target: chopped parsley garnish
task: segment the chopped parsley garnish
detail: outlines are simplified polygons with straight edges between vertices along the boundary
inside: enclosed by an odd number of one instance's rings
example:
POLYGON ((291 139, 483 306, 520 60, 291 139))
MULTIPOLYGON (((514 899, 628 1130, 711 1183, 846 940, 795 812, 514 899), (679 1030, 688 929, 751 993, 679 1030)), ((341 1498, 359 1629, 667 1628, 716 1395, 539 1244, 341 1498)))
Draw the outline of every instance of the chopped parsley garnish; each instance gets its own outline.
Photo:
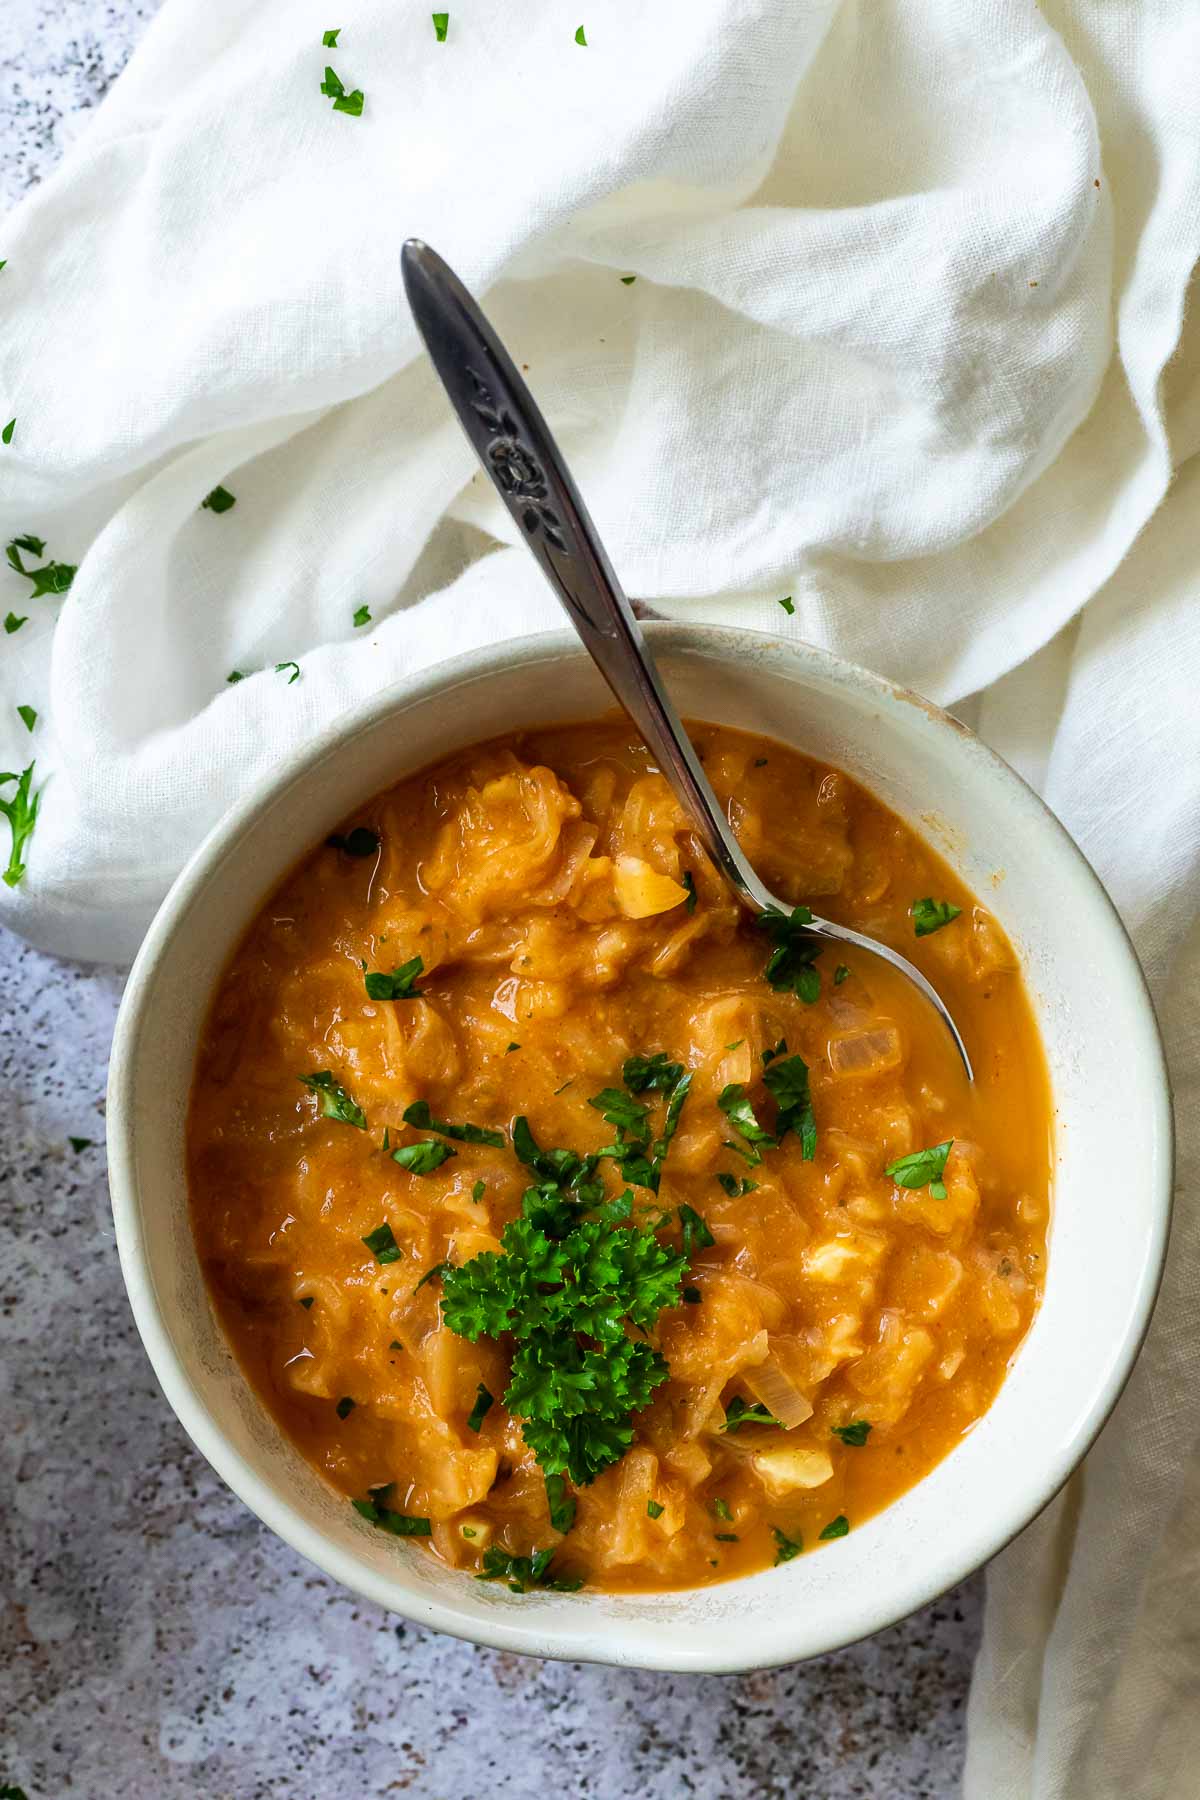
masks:
MULTIPOLYGON (((722 1091, 718 1099, 718 1106, 742 1138, 753 1147, 751 1153, 740 1151, 753 1165, 761 1161, 761 1153, 756 1149, 760 1143, 775 1148, 777 1140, 772 1134, 762 1127, 746 1094, 744 1085, 740 1083, 729 1083, 722 1091)), ((736 1150, 740 1146, 730 1145, 736 1150)))
POLYGON ((372 616, 369 607, 363 604, 356 609, 353 615, 353 627, 359 628, 371 622, 372 616))
POLYGON ((453 1271, 453 1265, 446 1260, 433 1264, 420 1279, 414 1288, 414 1294, 434 1279, 443 1278, 453 1271))
POLYGON ((843 1537, 848 1534, 850 1528, 848 1518, 840 1513, 819 1532, 819 1540, 828 1541, 843 1537))
POLYGON ((714 1533, 715 1542, 736 1543, 740 1541, 738 1535, 733 1533, 714 1533))
POLYGON ((800 1139, 802 1160, 809 1161, 815 1158, 817 1134, 810 1092, 808 1067, 798 1054, 773 1061, 764 1071, 763 1082, 777 1102, 776 1141, 780 1141, 789 1130, 800 1139))
POLYGON ((506 1141, 503 1132, 468 1123, 455 1124, 433 1117, 427 1101, 420 1100, 410 1104, 403 1113, 404 1122, 416 1128, 435 1131, 441 1135, 458 1141, 504 1149, 506 1141))
POLYGON ((456 1154, 449 1146, 436 1139, 424 1139, 391 1151, 392 1159, 400 1166, 415 1175, 425 1175, 431 1173, 456 1154))
POLYGON ((677 1210, 682 1232, 682 1251, 685 1259, 690 1260, 694 1250, 709 1247, 715 1245, 715 1238, 701 1215, 687 1203, 679 1206, 677 1210))
POLYGON ((385 1222, 361 1240, 371 1252, 379 1264, 389 1264, 400 1259, 401 1251, 395 1239, 390 1223, 385 1222))
POLYGON ((545 1485, 552 1529, 565 1534, 573 1528, 577 1512, 577 1500, 569 1494, 563 1476, 559 1474, 546 1474, 545 1485))
POLYGON ((14 417, 5 425, 0 433, 0 440, 6 446, 11 444, 15 428, 16 418, 14 417))
POLYGON ((339 33, 341 28, 332 28, 324 31, 322 38, 322 47, 337 47, 339 33))
POLYGON ((311 1309, 315 1301, 315 1296, 309 1295, 300 1298, 299 1303, 303 1308, 307 1310, 311 1309))
POLYGON ((792 1539, 778 1527, 772 1527, 772 1533, 776 1546, 775 1566, 778 1566, 791 1560, 801 1553, 803 1547, 801 1538, 792 1539))
POLYGON ((25 874, 26 865, 22 859, 24 849, 35 828, 40 802, 40 794, 31 794, 32 777, 36 764, 32 762, 18 775, 12 772, 0 773, 0 787, 14 781, 18 784, 12 796, 0 799, 0 812, 8 821, 11 834, 10 855, 3 876, 6 886, 15 887, 25 874))
POLYGON ((245 672, 235 669, 228 674, 226 678, 226 685, 237 684, 247 678, 245 672))
POLYGON ((604 1183, 594 1175, 599 1155, 582 1156, 568 1149, 540 1149, 525 1116, 517 1115, 512 1125, 512 1147, 520 1161, 530 1167, 538 1178, 537 1185, 526 1190, 523 1200, 523 1213, 531 1223, 553 1235, 564 1236, 582 1209, 601 1204, 604 1197, 604 1183))
POLYGON ((302 1085, 318 1094, 321 1101, 321 1115, 349 1124, 359 1129, 366 1129, 367 1121, 362 1109, 336 1080, 330 1071, 326 1070, 298 1077, 302 1085))
POLYGON ((436 12, 431 15, 437 43, 446 42, 448 32, 449 12, 436 12))
POLYGON ((731 1433, 746 1425, 760 1425, 780 1427, 782 1422, 769 1412, 765 1406, 759 1403, 751 1403, 736 1395, 730 1401, 725 1414, 725 1421, 722 1427, 722 1432, 731 1433))
POLYGON ((792 992, 808 1004, 814 1003, 820 995, 820 976, 814 965, 823 948, 819 940, 806 930, 813 923, 813 915, 807 906, 797 905, 789 915, 771 907, 758 916, 756 924, 769 935, 773 948, 764 970, 764 978, 775 991, 792 992))
POLYGON ((753 765, 755 769, 767 766, 769 759, 765 757, 755 758, 753 765))
POLYGON ((377 833, 366 827, 360 826, 352 829, 349 834, 331 834, 325 839, 327 846, 336 848, 355 858, 363 858, 375 855, 380 847, 380 839, 377 833))
POLYGON ((363 110, 365 96, 360 88, 347 92, 341 80, 333 69, 327 64, 320 91, 328 97, 333 98, 333 110, 346 113, 352 116, 360 116, 363 110))
POLYGON ((356 1404, 353 1398, 346 1396, 339 1399, 336 1406, 337 1417, 341 1420, 345 1420, 354 1409, 356 1404))
POLYGON ((586 47, 587 43, 584 27, 582 24, 577 28, 574 41, 579 45, 586 47))
POLYGON ((281 673, 291 670, 288 680, 287 685, 291 685, 300 678, 300 665, 294 661, 278 662, 274 667, 274 672, 281 673))
POLYGON ((558 1088, 554 1090, 554 1097, 560 1095, 573 1085, 574 1078, 572 1076, 558 1088))
POLYGON ((474 1539, 477 1535, 476 1529, 468 1526, 462 1526, 461 1531, 462 1537, 466 1539, 474 1539))
POLYGON ((683 1303, 688 1304, 698 1304, 702 1302, 702 1295, 700 1290, 692 1286, 688 1286, 683 1289, 681 1298, 683 1303))
POLYGON ((652 1519, 658 1519, 663 1513, 665 1509, 663 1505, 657 1501, 651 1500, 647 1502, 647 1515, 652 1519))
POLYGON ((29 732, 32 732, 39 716, 34 708, 26 704, 17 705, 16 711, 29 732))
POLYGON ((355 1510, 366 1520, 377 1527, 394 1535, 402 1537, 412 1536, 427 1537, 431 1535, 431 1525, 428 1517, 415 1517, 384 1507, 377 1498, 364 1500, 355 1499, 351 1502, 355 1510))
POLYGON ((550 1591, 575 1592, 583 1586, 583 1578, 565 1578, 551 1575, 550 1567, 555 1551, 553 1547, 534 1552, 531 1556, 512 1555, 493 1545, 484 1551, 482 1572, 475 1578, 482 1581, 503 1580, 512 1592, 523 1595, 530 1586, 550 1591))
POLYGON ((696 909, 698 898, 694 877, 690 870, 683 873, 681 884, 687 892, 687 899, 685 903, 685 910, 689 915, 694 913, 696 909))
POLYGON ((473 1186, 471 1195, 473 1202, 477 1203, 483 1198, 486 1191, 486 1182, 482 1179, 477 1179, 473 1186))
POLYGON ((763 1051, 761 1059, 765 1066, 777 1057, 788 1054, 788 1045, 785 1038, 781 1038, 774 1047, 763 1051))
POLYGON ((931 1198, 946 1199, 946 1188, 942 1179, 949 1153, 955 1140, 949 1139, 930 1148, 919 1150, 896 1160, 885 1168, 885 1172, 897 1185, 906 1189, 920 1189, 928 1184, 931 1198))
POLYGON ((580 1205, 569 1189, 587 1163, 567 1151, 538 1151, 524 1120, 514 1122, 514 1146, 544 1179, 524 1194, 523 1216, 504 1227, 501 1255, 486 1251, 446 1274, 441 1314, 449 1328, 472 1341, 512 1333, 516 1344, 504 1405, 523 1422, 524 1437, 546 1474, 567 1474, 576 1485, 585 1485, 624 1454, 632 1442, 632 1419, 668 1374, 663 1357, 647 1343, 629 1338, 627 1326, 649 1331, 663 1308, 677 1304, 685 1258, 662 1247, 648 1227, 626 1224, 611 1207, 580 1223, 580 1205))
POLYGON ((418 954, 389 974, 382 971, 369 971, 364 974, 365 991, 370 999, 378 1001, 393 1001, 414 999, 421 996, 416 986, 416 979, 424 970, 423 959, 418 954))
POLYGON ((795 611, 794 601, 790 595, 780 599, 779 604, 788 616, 793 616, 795 611))
POLYGON ((519 1043, 515 1041, 511 1041, 506 1048, 505 1054, 507 1055, 519 1050, 521 1047, 519 1043))
POLYGON ((478 1433, 487 1414, 494 1404, 494 1397, 483 1383, 479 1383, 474 1403, 466 1423, 469 1430, 478 1433))
POLYGON ((929 935, 945 926, 961 914, 961 909, 948 902, 936 901, 928 896, 914 901, 910 910, 914 923, 914 930, 917 937, 929 935))
POLYGON ((200 508, 210 510, 217 514, 221 514, 232 508, 236 503, 236 497, 223 486, 218 484, 202 501, 200 508))
POLYGON ((45 552, 45 542, 31 533, 10 540, 6 547, 6 558, 11 568, 32 582, 31 598, 64 593, 70 589, 78 566, 51 561, 36 569, 26 569, 21 559, 21 552, 34 556, 42 556, 45 552))
POLYGON ((402 1351, 403 1347, 402 1343, 398 1340, 394 1339, 389 1342, 388 1347, 390 1351, 402 1351))
POLYGON ((713 1502, 713 1510, 717 1518, 724 1522, 732 1522, 732 1512, 724 1498, 715 1498, 713 1502))
POLYGON ((10 635, 16 632, 28 620, 28 615, 18 616, 10 610, 4 618, 4 626, 5 632, 10 635))
POLYGON ((849 978, 851 972, 847 965, 839 964, 835 969, 833 978, 835 986, 841 985, 845 980, 849 978))
POLYGON ((68 1142, 74 1152, 79 1153, 85 1149, 93 1146, 94 1140, 85 1137, 69 1136, 68 1142))
POLYGON ((622 284, 628 286, 633 285, 636 280, 636 275, 629 275, 620 277, 622 284))
POLYGON ((739 1178, 730 1173, 719 1171, 716 1178, 726 1194, 732 1198, 742 1197, 757 1190, 758 1184, 748 1178, 739 1178))
POLYGON ((872 1428, 871 1424, 865 1420, 856 1420, 842 1426, 834 1426, 831 1433, 846 1445, 852 1447, 864 1447, 872 1428))

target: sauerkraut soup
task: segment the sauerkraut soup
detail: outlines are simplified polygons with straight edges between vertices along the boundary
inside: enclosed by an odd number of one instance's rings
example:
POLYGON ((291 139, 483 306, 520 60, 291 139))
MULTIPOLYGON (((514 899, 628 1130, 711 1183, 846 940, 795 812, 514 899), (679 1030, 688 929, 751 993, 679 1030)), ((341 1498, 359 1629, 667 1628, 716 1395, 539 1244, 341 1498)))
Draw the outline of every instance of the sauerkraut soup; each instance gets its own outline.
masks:
POLYGON ((509 736, 456 756, 378 796, 304 859, 263 908, 221 979, 198 1056, 187 1134, 193 1228, 216 1309, 239 1359, 280 1426, 374 1531, 411 1538, 448 1565, 513 1588, 667 1589, 712 1583, 835 1545, 943 1458, 992 1402, 1043 1292, 1051 1155, 1050 1103, 1043 1055, 1014 954, 997 923, 923 840, 849 778, 772 741, 702 725, 692 735, 749 859, 792 910, 753 923, 740 913, 706 860, 666 782, 626 724, 599 723, 509 736), (944 1026, 900 976, 871 955, 819 945, 803 931, 806 904, 901 949, 935 981, 965 1033, 978 1075, 968 1084, 944 1026))

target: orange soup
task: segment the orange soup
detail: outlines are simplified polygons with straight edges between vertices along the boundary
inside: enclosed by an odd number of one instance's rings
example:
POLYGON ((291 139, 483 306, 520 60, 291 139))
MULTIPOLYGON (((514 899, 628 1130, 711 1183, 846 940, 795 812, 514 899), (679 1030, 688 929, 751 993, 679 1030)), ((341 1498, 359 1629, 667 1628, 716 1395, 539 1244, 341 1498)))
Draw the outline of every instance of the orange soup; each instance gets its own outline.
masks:
POLYGON ((693 734, 749 860, 792 911, 750 921, 715 876, 666 782, 627 725, 609 722, 528 733, 474 748, 383 793, 301 863, 262 910, 221 980, 198 1056, 187 1139, 194 1230, 218 1315, 249 1377, 284 1430, 372 1529, 412 1538, 449 1565, 512 1586, 660 1589, 708 1584, 792 1558, 852 1531, 945 1457, 991 1403, 1037 1306, 1044 1276, 1052 1133, 1045 1063, 1012 949, 993 919, 922 840, 846 776, 768 740, 702 725, 693 734), (938 986, 963 1030, 978 1072, 972 1087, 935 1012, 881 960, 804 934, 805 905, 903 950, 938 986))

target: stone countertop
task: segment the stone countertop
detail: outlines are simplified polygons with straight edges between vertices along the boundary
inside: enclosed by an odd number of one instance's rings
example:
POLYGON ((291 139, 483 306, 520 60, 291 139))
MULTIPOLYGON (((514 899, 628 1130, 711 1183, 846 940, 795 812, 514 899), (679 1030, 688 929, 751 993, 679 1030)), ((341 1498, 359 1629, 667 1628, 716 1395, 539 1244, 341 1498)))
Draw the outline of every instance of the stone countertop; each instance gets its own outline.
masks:
MULTIPOLYGON (((978 1578, 877 1638, 808 1664, 742 1677, 680 1677, 538 1661, 479 1649, 398 1621, 341 1590, 268 1533, 220 1483, 187 1440, 159 1393, 128 1314, 114 1246, 102 1148, 105 1067, 121 977, 54 962, 0 933, 0 1703, 0 1778, 39 1800, 79 1794, 89 1800, 305 1800, 409 1794, 415 1800, 542 1800, 542 1796, 739 1800, 946 1800, 959 1790, 966 1691, 978 1636, 982 1587, 978 1578), (76 1153, 68 1136, 96 1140, 76 1153)), ((0 107, 0 196, 9 204, 49 171, 122 66, 157 0, 6 0, 0 107)))

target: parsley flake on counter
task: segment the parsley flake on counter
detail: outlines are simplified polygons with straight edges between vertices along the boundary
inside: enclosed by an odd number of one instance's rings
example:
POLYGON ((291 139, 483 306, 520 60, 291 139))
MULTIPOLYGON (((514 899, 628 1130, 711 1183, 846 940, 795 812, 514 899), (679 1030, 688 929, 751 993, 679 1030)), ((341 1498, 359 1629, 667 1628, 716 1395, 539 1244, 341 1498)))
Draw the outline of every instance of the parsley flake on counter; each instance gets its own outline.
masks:
POLYGON ((300 665, 294 661, 278 662, 274 667, 274 672, 282 673, 288 670, 294 671, 289 676, 287 685, 291 685, 300 678, 300 665))
POLYGON ((803 1547, 802 1540, 798 1538, 794 1540, 788 1536, 778 1527, 772 1527, 772 1535, 776 1544, 775 1566, 788 1562, 801 1553, 803 1547))
POLYGON ((849 1447, 863 1447, 866 1443, 872 1427, 867 1420, 856 1420, 841 1426, 834 1426, 831 1433, 849 1447))
POLYGON ((36 710, 31 706, 23 704, 17 706, 16 711, 29 732, 33 732, 38 716, 36 710))
POLYGON ((819 1539, 823 1541, 829 1541, 843 1537, 848 1534, 850 1528, 847 1516, 839 1514, 822 1529, 819 1534, 819 1539))
POLYGON ((565 1578, 551 1575, 550 1567, 555 1551, 553 1547, 533 1552, 531 1556, 511 1555, 495 1546, 490 1546, 484 1553, 482 1570, 475 1578, 482 1581, 503 1580, 512 1592, 523 1595, 529 1587, 538 1587, 549 1591, 568 1592, 578 1591, 583 1585, 583 1578, 565 1578))
POLYGON ((353 829, 346 835, 335 833, 328 836, 325 841, 327 846, 336 848, 355 858, 362 858, 375 855, 380 847, 380 838, 372 829, 360 826, 353 829))
POLYGON ((817 1133, 810 1092, 808 1067, 798 1054, 775 1060, 763 1072, 763 1083, 777 1101, 776 1142, 781 1141, 789 1129, 800 1139, 802 1160, 813 1161, 816 1151, 817 1133))
POLYGON ((3 877, 5 884, 11 887, 18 885, 27 869, 21 855, 36 826, 41 795, 31 793, 32 776, 36 765, 33 761, 18 775, 13 772, 0 773, 0 787, 15 781, 18 787, 9 799, 0 798, 0 812, 8 821, 11 834, 10 856, 3 877))
POLYGON ((813 915, 808 907, 800 904, 789 915, 773 908, 767 909, 755 920, 758 927, 767 932, 773 947, 764 970, 764 978, 774 991, 792 992, 809 1005, 819 998, 820 976, 814 965, 824 946, 806 930, 813 922, 813 915))
POLYGON ((652 1519, 657 1519, 662 1515, 665 1509, 662 1504, 653 1500, 647 1501, 647 1515, 652 1519))
POLYGON ((929 896, 914 901, 910 909, 915 935, 921 937, 929 935, 945 926, 960 915, 962 909, 948 902, 936 901, 929 896))
POLYGON ((75 1153, 79 1153, 88 1148, 93 1146, 94 1140, 86 1137, 68 1136, 68 1142, 75 1153))
POLYGON ((218 484, 201 502, 201 510, 210 510, 217 514, 224 513, 236 505, 236 497, 222 485, 218 484))
POLYGON ((449 1146, 436 1139, 424 1139, 389 1152, 393 1160, 400 1166, 415 1175, 425 1175, 431 1173, 456 1154, 449 1146))
POLYGON ((378 1499, 356 1500, 351 1501, 355 1510, 371 1524, 394 1535, 403 1537, 412 1536, 427 1537, 431 1535, 431 1525, 428 1517, 416 1517, 393 1510, 381 1504, 378 1499))
POLYGON ((946 1198, 946 1188, 942 1179, 949 1153, 955 1140, 951 1139, 929 1148, 920 1150, 900 1158, 885 1168, 885 1172, 897 1185, 906 1189, 918 1189, 928 1185, 931 1197, 939 1200, 946 1198))
POLYGON ((561 1474, 546 1474, 545 1485, 551 1525, 554 1530, 565 1534, 573 1528, 577 1511, 577 1500, 568 1493, 565 1480, 561 1474))
POLYGON ((6 446, 11 444, 16 424, 16 418, 14 417, 5 425, 0 433, 0 441, 6 446))
POLYGON ((403 1115, 404 1122, 418 1129, 431 1130, 454 1140, 497 1148, 506 1147, 506 1136, 501 1131, 468 1123, 455 1124, 433 1117, 427 1101, 421 1100, 409 1104, 403 1115))
POLYGON ((369 971, 364 974, 365 991, 370 999, 378 1001, 395 1001, 420 998, 420 991, 415 984, 417 979, 424 971, 423 959, 417 955, 388 974, 382 971, 369 971))
POLYGON ((321 1115, 352 1125, 359 1129, 366 1129, 367 1123, 365 1113, 335 1079, 331 1071, 325 1070, 298 1077, 302 1085, 318 1094, 321 1101, 321 1115))
POLYGON ((356 1403, 351 1397, 345 1396, 338 1400, 335 1410, 339 1419, 345 1420, 354 1409, 356 1403))
POLYGON ((7 634, 11 635, 27 622, 28 616, 17 616, 10 609, 4 620, 4 629, 7 634))
POLYGON ((736 1395, 730 1401, 725 1413, 725 1421, 721 1428, 724 1433, 732 1433, 747 1425, 760 1425, 781 1427, 781 1421, 769 1412, 767 1408, 760 1403, 751 1403, 736 1395))
POLYGON ((474 1404, 466 1422, 468 1429, 476 1433, 480 1432, 484 1419, 494 1404, 494 1397, 482 1382, 478 1384, 474 1404))
POLYGON ((372 619, 372 615, 368 606, 364 604, 355 609, 352 622, 354 627, 358 628, 370 623, 372 619))
POLYGON ((21 553, 41 557, 45 552, 45 542, 33 534, 25 534, 7 542, 5 555, 10 567, 32 583, 31 598, 65 593, 71 587, 78 566, 51 561, 36 569, 27 569, 21 559, 21 553))
POLYGON ((437 43, 442 43, 447 40, 449 17, 449 12, 436 12, 431 15, 437 43))
POLYGON ((793 616, 795 612, 794 601, 790 595, 780 599, 779 604, 784 611, 789 616, 793 616))
POLYGON ((587 42, 584 27, 582 24, 577 29, 574 41, 579 45, 587 47, 587 42))
POLYGON ((377 1262, 382 1265, 393 1263, 399 1260, 402 1253, 395 1239, 390 1223, 385 1222, 361 1240, 371 1252, 377 1262))
POLYGON ((701 1214, 686 1203, 678 1207, 677 1211, 682 1233, 682 1251, 685 1259, 690 1260, 694 1249, 706 1248, 715 1245, 715 1239, 701 1214))
POLYGON ((341 28, 332 28, 324 31, 322 38, 322 47, 337 47, 339 33, 341 28))

